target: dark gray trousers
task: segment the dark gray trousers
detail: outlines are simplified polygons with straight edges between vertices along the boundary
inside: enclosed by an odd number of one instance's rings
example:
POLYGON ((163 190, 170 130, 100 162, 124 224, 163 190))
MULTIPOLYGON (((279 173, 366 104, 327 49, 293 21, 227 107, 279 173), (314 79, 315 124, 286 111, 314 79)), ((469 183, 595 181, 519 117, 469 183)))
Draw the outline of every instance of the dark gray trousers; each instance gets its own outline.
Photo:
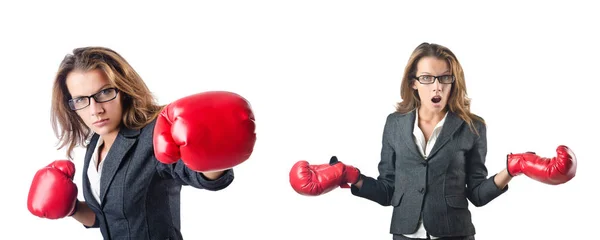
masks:
MULTIPOLYGON (((436 240, 475 240, 475 237, 473 236, 465 236, 463 237, 443 237, 435 239, 436 240)), ((393 240, 406 240, 425 239, 431 239, 429 238, 410 238, 403 235, 393 235, 393 240)))

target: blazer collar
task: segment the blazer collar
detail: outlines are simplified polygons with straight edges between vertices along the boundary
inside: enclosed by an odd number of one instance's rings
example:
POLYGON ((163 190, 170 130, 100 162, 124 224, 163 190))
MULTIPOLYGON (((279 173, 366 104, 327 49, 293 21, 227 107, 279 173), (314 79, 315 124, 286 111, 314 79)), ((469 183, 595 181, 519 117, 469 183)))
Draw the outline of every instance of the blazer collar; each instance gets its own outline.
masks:
MULTIPOLYGON (((106 192, 112 181, 123 159, 137 140, 141 130, 137 129, 130 129, 122 126, 117 136, 106 157, 105 158, 101 175, 100 188, 100 198, 103 206, 105 202, 106 192)), ((88 151, 85 158, 84 169, 88 169, 93 154, 98 154, 93 152, 94 149, 98 141, 99 136, 95 133, 88 147, 88 151)), ((87 176, 85 180, 89 183, 87 176)))
POLYGON ((464 122, 461 118, 451 111, 449 111, 439 136, 434 145, 428 157, 429 158, 433 156, 450 140, 451 140, 454 134, 464 122))
MULTIPOLYGON (((452 137, 455 131, 465 122, 460 118, 453 112, 449 111, 443 124, 442 129, 438 138, 431 151, 427 157, 429 159, 437 153, 452 137)), ((417 109, 416 109, 407 113, 404 118, 400 118, 399 121, 400 131, 403 139, 401 141, 408 145, 409 149, 417 156, 421 156, 421 154, 417 147, 416 143, 413 136, 413 131, 416 123, 416 113, 417 109)))
POLYGON ((413 137, 414 126, 415 126, 416 113, 416 109, 407 113, 404 118, 399 118, 398 126, 400 131, 400 142, 404 142, 408 147, 411 151, 413 155, 421 157, 421 155, 417 145, 413 137))

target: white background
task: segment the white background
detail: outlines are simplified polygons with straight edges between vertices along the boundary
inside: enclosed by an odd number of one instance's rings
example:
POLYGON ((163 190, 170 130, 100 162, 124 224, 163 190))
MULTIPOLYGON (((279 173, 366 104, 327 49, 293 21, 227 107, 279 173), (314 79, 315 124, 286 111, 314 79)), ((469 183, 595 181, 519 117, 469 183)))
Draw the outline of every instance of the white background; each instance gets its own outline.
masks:
MULTIPOLYGON (((367 175, 376 177, 384 120, 399 99, 399 86, 404 67, 413 49, 422 42, 438 43, 450 47, 464 67, 469 95, 473 100, 472 111, 485 118, 488 124, 488 151, 487 166, 491 175, 504 169, 506 153, 532 151, 551 158, 560 143, 572 147, 578 158, 578 174, 569 184, 548 186, 520 176, 512 181, 508 192, 482 208, 470 206, 479 239, 594 239, 597 231, 598 195, 598 124, 592 115, 597 114, 599 87, 598 8, 579 1, 545 2, 457 3, 417 1, 215 1, 195 3, 107 2, 22 1, 0 4, 0 43, 2 153, 3 157, 0 233, 14 234, 20 239, 102 239, 98 229, 86 229, 73 219, 51 220, 37 218, 28 212, 25 200, 35 171, 54 160, 65 156, 64 150, 57 151, 49 119, 52 81, 62 57, 76 47, 95 45, 109 47, 121 53, 142 76, 162 104, 194 93, 211 90, 230 90, 245 96, 252 104, 256 115, 258 140, 252 158, 235 169, 236 179, 230 187, 220 192, 209 192, 186 187, 182 193, 182 234, 188 239, 392 239, 389 230, 392 208, 352 196, 346 188, 318 197, 306 197, 296 194, 288 184, 288 170, 298 159, 317 164, 326 163, 331 155, 337 155, 341 161, 357 166, 367 175)), ((77 170, 82 169, 84 152, 80 148, 76 155, 77 170)), ((77 171, 76 184, 81 187, 81 171, 77 171)))

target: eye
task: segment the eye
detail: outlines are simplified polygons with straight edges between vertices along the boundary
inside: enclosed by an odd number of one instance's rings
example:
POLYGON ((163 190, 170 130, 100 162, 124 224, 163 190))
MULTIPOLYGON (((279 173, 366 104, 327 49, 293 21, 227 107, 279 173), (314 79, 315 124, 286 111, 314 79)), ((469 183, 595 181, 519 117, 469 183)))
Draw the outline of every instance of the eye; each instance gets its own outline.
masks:
POLYGON ((105 95, 107 95, 111 93, 112 89, 105 89, 101 91, 100 94, 105 95))
POLYGON ((76 98, 72 100, 75 104, 84 102, 84 98, 76 98))
POLYGON ((425 81, 431 81, 432 80, 432 76, 424 75, 426 76, 421 76, 421 79, 425 81))

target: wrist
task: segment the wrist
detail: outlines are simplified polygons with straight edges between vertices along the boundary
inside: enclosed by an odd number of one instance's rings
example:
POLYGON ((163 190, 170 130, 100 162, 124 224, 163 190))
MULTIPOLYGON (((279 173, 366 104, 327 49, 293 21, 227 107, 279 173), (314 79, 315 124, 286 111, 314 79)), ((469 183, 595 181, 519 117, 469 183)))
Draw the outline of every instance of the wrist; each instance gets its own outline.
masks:
POLYGON ((352 185, 359 189, 361 188, 363 184, 363 180, 362 176, 363 175, 359 176, 359 180, 354 184, 352 185))
POLYGON ((201 175, 208 180, 213 181, 218 179, 226 172, 224 171, 216 171, 212 172, 200 172, 201 175))
POLYGON ((78 204, 79 206, 79 202, 80 201, 76 200, 72 211, 71 212, 68 216, 70 217, 74 216, 76 212, 77 212, 79 207, 78 204))

